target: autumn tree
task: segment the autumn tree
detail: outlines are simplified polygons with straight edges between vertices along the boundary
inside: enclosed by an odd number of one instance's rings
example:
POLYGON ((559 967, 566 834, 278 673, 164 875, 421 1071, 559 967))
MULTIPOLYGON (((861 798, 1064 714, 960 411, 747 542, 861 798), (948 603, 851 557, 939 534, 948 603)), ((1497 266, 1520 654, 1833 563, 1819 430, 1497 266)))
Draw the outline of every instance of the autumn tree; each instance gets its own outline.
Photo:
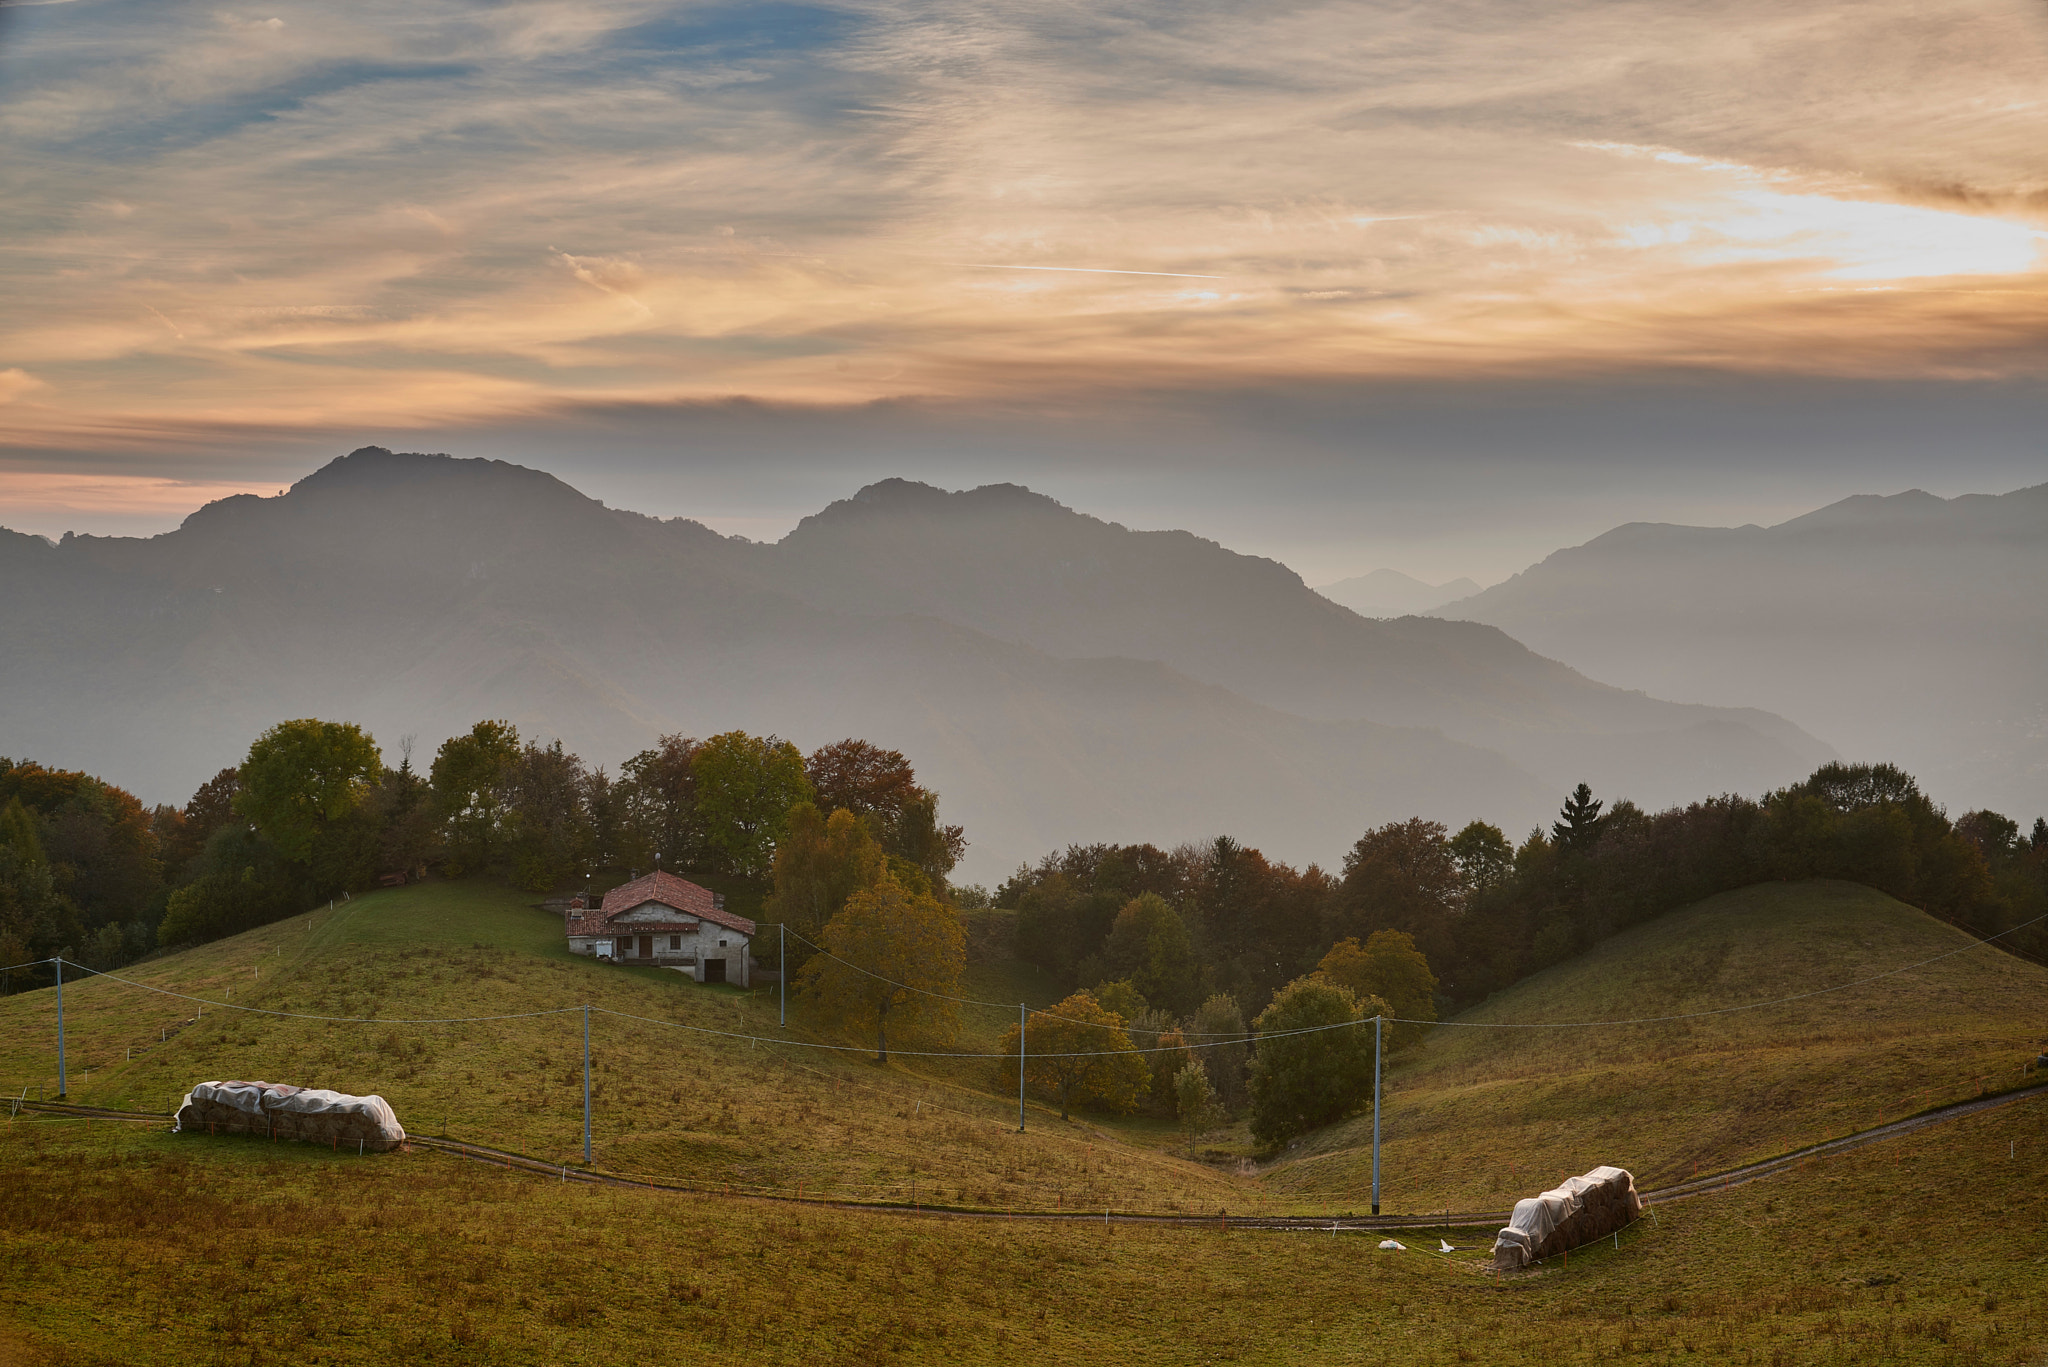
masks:
POLYGON ((800 753, 794 745, 773 736, 756 737, 739 730, 711 737, 693 754, 691 767, 696 783, 696 811, 707 850, 733 872, 747 878, 761 877, 771 870, 777 844, 786 832, 792 808, 815 797, 800 753))
POLYGON ((955 1021, 955 1003, 947 998, 956 995, 965 959, 964 938, 956 913, 931 897, 914 893, 885 874, 877 883, 854 892, 822 931, 826 952, 813 956, 800 973, 801 990, 819 1009, 824 1019, 848 1030, 874 1033, 878 1062, 887 1063, 889 1027, 933 1033, 949 1032, 955 1021))
MULTIPOLYGON (((1132 1111, 1145 1097, 1151 1082, 1144 1056, 1133 1047, 1121 1015, 1102 1006, 1089 990, 1080 990, 1044 1011, 1030 1013, 1024 1035, 1024 1078, 1027 1089, 1059 1104, 1062 1120, 1068 1119, 1072 1106, 1093 1104, 1120 1113, 1132 1111)), ((1006 1058, 999 1071, 999 1084, 1007 1091, 1018 1087, 1018 1026, 1010 1025, 999 1046, 1006 1058)))
POLYGON ((1381 929, 1397 929, 1411 934, 1434 962, 1449 958, 1457 935, 1457 921, 1465 903, 1465 882, 1443 823, 1414 818, 1381 826, 1361 837, 1345 857, 1343 877, 1334 899, 1334 930, 1337 934, 1364 936, 1381 929))
POLYGON ((354 724, 301 719, 276 724, 257 738, 242 765, 232 802, 235 811, 254 825, 288 862, 311 863, 316 843, 354 810, 382 772, 381 755, 371 738, 354 724))
POLYGON ((525 890, 544 893, 588 863, 593 842, 587 789, 589 776, 578 757, 557 740, 546 746, 526 743, 504 778, 510 814, 509 844, 514 884, 525 890))
POLYGON ((1183 1133, 1191 1136, 1216 1127, 1228 1120, 1228 1115, 1202 1061, 1190 1057, 1173 1075, 1175 1111, 1183 1133))
MULTIPOLYGON (((818 944, 824 927, 836 917, 854 893, 877 885, 888 871, 886 859, 866 824, 844 807, 825 817, 814 803, 802 802, 791 809, 788 832, 777 847, 773 868, 774 889, 765 906, 767 919, 787 924, 803 940, 818 944)), ((792 947, 799 965, 810 956, 800 943, 792 947)))
POLYGON ((1412 936, 1400 931, 1382 930, 1373 933, 1362 945, 1354 936, 1333 946, 1318 965, 1318 971, 1327 979, 1351 991, 1357 999, 1377 998, 1387 1003, 1391 1015, 1401 1019, 1399 1026, 1391 1026, 1392 1043, 1405 1044, 1419 1037, 1426 1027, 1415 1023, 1437 1020, 1435 997, 1438 981, 1412 936))
POLYGON ((1450 852, 1458 870, 1469 888, 1477 890, 1491 889, 1505 883, 1514 873, 1515 848, 1499 827, 1475 819, 1450 839, 1450 852))
POLYGON ((849 738, 820 748, 805 760, 805 770, 821 812, 847 810, 865 822, 886 854, 914 868, 935 894, 945 893, 947 877, 967 847, 962 827, 944 825, 937 818, 938 795, 917 784, 913 768, 901 751, 884 749, 864 740, 849 738))
POLYGON ((1362 1004, 1351 991, 1315 974, 1288 983, 1254 1022, 1259 1037, 1250 1077, 1252 1135, 1262 1144, 1274 1148, 1306 1132, 1344 1118, 1369 1094, 1375 1061, 1372 1027, 1356 1024, 1377 1014, 1391 1014, 1384 1003, 1372 998, 1362 1004))

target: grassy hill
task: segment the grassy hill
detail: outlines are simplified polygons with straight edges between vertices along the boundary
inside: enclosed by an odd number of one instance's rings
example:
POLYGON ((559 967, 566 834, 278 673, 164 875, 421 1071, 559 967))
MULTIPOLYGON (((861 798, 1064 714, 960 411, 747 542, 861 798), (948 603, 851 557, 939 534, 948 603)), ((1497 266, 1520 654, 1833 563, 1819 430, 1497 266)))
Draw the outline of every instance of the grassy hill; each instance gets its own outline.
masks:
MULTIPOLYGON (((1913 971, 1782 1006, 1654 1024, 1594 1029, 1508 1030, 1482 1028, 1481 1022, 1562 1022, 1690 1014, 1785 997, 1877 975, 1969 945, 1972 937, 1869 888, 1835 881, 1758 886, 1705 901, 1613 938, 1586 954, 1526 980, 1431 1034, 1390 1069, 1383 1123, 1383 1209, 1488 1209, 1599 1162, 1627 1167, 1645 1188, 1784 1151, 2019 1081, 2021 1068, 2048 1044, 2048 970, 1991 949, 1975 949, 1913 971)), ((1370 1192, 1370 1118, 1360 1117, 1305 1138, 1264 1177, 1274 1194, 1348 1205, 1370 1192)))
MULTIPOLYGON (((123 976, 218 1001, 312 1015, 422 1018, 526 1013, 589 1003, 648 1021, 592 1014, 594 1159, 599 1166, 742 1189, 898 1199, 978 1206, 1304 1212, 1363 1210, 1370 1200, 1369 1116, 1307 1136, 1257 1176, 1239 1173, 1230 1134, 1204 1141, 1215 1163, 1195 1162, 1165 1123, 1080 1116, 1071 1124, 1033 1103, 1027 1134, 1016 1134, 1014 1099, 993 1093, 988 1061, 898 1057, 878 1068, 867 1054, 803 1047, 846 1042, 806 1028, 800 1003, 779 1030, 774 990, 700 986, 673 972, 602 965, 567 954, 555 915, 496 885, 470 881, 385 891, 144 965, 123 976), (752 1043, 651 1022, 781 1040, 752 1043)), ((2048 1036, 2048 970, 1979 948, 1912 972, 1789 1005, 1677 1022, 1590 1030, 1501 1030, 1445 1025, 1388 1067, 1382 1207, 1391 1212, 1491 1208, 1602 1161, 1630 1168, 1644 1187, 1768 1155, 2013 1081, 2048 1036)), ((94 1103, 163 1111, 204 1077, 261 1077, 386 1095, 408 1127, 575 1163, 581 1155, 581 1014, 454 1025, 342 1024, 223 1012, 96 978, 65 989, 72 1097, 94 1103)), ((1713 899, 1630 932, 1501 994, 1462 1019, 1469 1022, 1575 1021, 1701 1012, 1867 977, 1967 945, 1963 933, 1859 885, 1768 885, 1713 899)), ((44 991, 0 1002, 0 1087, 54 1089, 54 996, 44 991)), ((1044 1004, 1057 994, 1028 967, 998 960, 972 966, 964 995, 1044 1004)), ((991 1051, 1011 1012, 963 1007, 952 1050, 991 1051)))
POLYGON ((241 1138, 204 1142, 107 1123, 25 1120, 0 1129, 0 1362, 72 1367, 181 1367, 194 1362, 360 1364, 880 1363, 1385 1364, 1521 1361, 1552 1363, 2021 1364, 2039 1362, 2048 1303, 2038 1232, 2048 1221, 2042 1100, 2033 1099, 1707 1197, 1663 1206, 1619 1238, 1498 1283, 1478 1269, 1484 1241, 1441 1258, 1428 1231, 1405 1237, 1411 1251, 1380 1253, 1369 1238, 1291 1232, 966 1221, 577 1187, 424 1152, 363 1159, 241 1138))
MULTIPOLYGON (((529 897, 486 882, 461 882, 383 891, 127 970, 123 978, 238 1006, 313 1015, 421 1018, 528 1013, 584 1004, 701 1030, 788 1040, 754 1043, 592 1013, 594 1161, 602 1167, 737 1187, 880 1199, 919 1198, 966 1205, 1178 1209, 1245 1208, 1257 1189, 1210 1167, 1118 1141, 1105 1123, 1067 1123, 1033 1104, 1027 1134, 1017 1135, 1015 1100, 990 1093, 988 1061, 898 1058, 884 1069, 868 1053, 803 1047, 846 1040, 806 1030, 794 1005, 790 1030, 778 1030, 775 990, 696 985, 677 972, 603 965, 567 953, 558 919, 529 897)), ((220 1077, 261 1078, 385 1095, 407 1127, 571 1162, 581 1160, 582 1090, 580 1013, 457 1025, 342 1024, 214 1010, 101 977, 65 987, 70 1097, 93 1104, 168 1111, 195 1081, 220 1077)), ((0 1001, 0 1088, 55 1091, 55 994, 43 991, 0 1001)), ((1046 1003, 1049 992, 1026 967, 1004 962, 970 969, 965 995, 1046 1003)), ((951 1050, 991 1051, 1011 1012, 964 1009, 951 1050)))

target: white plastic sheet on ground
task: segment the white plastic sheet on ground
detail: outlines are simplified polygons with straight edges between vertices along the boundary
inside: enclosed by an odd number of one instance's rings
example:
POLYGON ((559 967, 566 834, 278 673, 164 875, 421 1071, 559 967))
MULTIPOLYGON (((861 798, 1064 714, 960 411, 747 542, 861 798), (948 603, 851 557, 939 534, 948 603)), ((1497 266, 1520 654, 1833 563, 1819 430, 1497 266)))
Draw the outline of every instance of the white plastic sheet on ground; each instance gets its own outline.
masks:
POLYGON ((198 1083, 181 1101, 174 1129, 182 1133, 255 1133, 274 1138, 328 1143, 336 1147, 355 1146, 368 1151, 387 1152, 405 1141, 405 1133, 388 1103, 380 1095, 358 1096, 333 1091, 254 1081, 213 1081, 198 1083))
POLYGON ((1498 1233, 1491 1253, 1495 1266, 1507 1269, 1519 1268, 1619 1231, 1640 1216, 1642 1206, 1629 1171, 1602 1165, 1581 1176, 1568 1178, 1560 1186, 1516 1203, 1509 1225, 1498 1233))

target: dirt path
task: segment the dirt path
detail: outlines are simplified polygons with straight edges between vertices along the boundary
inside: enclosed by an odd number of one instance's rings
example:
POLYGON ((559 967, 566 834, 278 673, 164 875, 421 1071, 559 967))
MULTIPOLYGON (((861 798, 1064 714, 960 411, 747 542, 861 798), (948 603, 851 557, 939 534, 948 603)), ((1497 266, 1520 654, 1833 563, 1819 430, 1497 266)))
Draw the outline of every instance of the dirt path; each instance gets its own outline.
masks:
MULTIPOLYGON (((1028 1220, 1044 1222, 1313 1230, 1330 1232, 1502 1227, 1508 1222, 1510 1211, 1364 1215, 1286 1216, 1153 1214, 1141 1212, 1055 1212, 976 1209, 896 1202, 862 1202, 744 1192, 735 1194, 716 1184, 683 1184, 553 1164, 503 1149, 440 1138, 412 1137, 407 1143, 467 1160, 570 1182, 774 1202, 818 1208, 975 1220, 1028 1220)), ((1999 1107, 2048 1096, 2048 1082, 1943 1107, 1774 1157, 1641 1194, 1647 1206, 1719 1193, 1789 1169, 1801 1163, 1915 1133, 1928 1127, 1999 1107)), ((170 1121, 169 1113, 123 1111, 64 1103, 10 1101, 22 1113, 140 1123, 170 1121)))

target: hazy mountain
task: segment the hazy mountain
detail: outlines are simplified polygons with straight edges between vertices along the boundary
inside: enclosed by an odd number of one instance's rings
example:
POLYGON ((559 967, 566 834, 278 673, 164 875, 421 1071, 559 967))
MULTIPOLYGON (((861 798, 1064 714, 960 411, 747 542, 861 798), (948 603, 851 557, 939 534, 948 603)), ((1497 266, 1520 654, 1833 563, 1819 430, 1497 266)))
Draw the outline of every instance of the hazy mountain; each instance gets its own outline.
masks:
POLYGON ((1433 585, 1389 568, 1380 568, 1367 574, 1317 586, 1315 592, 1365 617, 1388 618, 1422 613, 1477 592, 1481 586, 1468 578, 1461 577, 1440 585, 1433 585))
POLYGON ((1536 650, 1566 658, 1600 677, 1663 695, 1752 704, 1810 726, 1855 757, 1894 759, 1956 812, 1983 805, 2028 818, 2048 808, 2048 484, 1999 496, 1938 497, 1922 492, 1851 498, 1776 526, 1727 528, 1632 524, 1555 555, 1500 585, 1438 610, 1438 614, 1496 624, 1536 650))
POLYGON ((611 765, 665 731, 774 730, 808 747, 852 733, 907 751, 975 841, 972 874, 985 878, 1069 838, 1179 840, 1227 830, 1288 860, 1333 860, 1366 825, 1418 812, 1454 822, 1479 815, 1524 830, 1580 777, 1657 801, 1781 781, 1806 770, 1826 749, 1776 717, 1670 704, 1593 683, 1484 626, 1419 619, 1372 623, 1317 596, 1287 569, 1178 532, 1132 533, 1011 486, 954 494, 891 480, 824 510, 772 547, 603 507, 545 474, 500 463, 366 450, 334 462, 274 499, 242 495, 201 508, 177 531, 150 539, 2 537, 0 751, 98 771, 154 800, 180 800, 274 720, 306 714, 362 721, 391 752, 410 733, 423 761, 443 737, 493 715, 611 765))

